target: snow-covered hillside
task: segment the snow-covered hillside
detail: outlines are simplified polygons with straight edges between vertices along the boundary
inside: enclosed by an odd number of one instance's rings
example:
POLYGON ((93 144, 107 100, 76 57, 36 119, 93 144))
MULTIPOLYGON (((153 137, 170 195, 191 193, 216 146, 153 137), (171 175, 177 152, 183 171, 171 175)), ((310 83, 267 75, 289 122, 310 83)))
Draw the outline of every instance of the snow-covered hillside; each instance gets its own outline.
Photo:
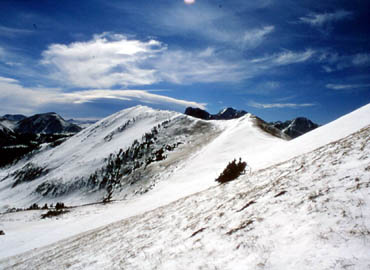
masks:
MULTIPOLYGON (((246 175, 233 182, 212 187, 204 191, 178 200, 164 207, 111 224, 27 253, 0 261, 0 266, 4 269, 153 269, 369 269, 370 265, 370 139, 370 125, 344 138, 279 164, 246 175)), ((47 232, 52 238, 56 231, 47 232)))
MULTIPOLYGON (((311 189, 301 185, 308 185, 311 180, 320 176, 327 181, 329 187, 337 185, 336 181, 348 170, 349 180, 357 176, 365 177, 362 182, 366 182, 369 151, 369 129, 346 139, 345 143, 340 142, 334 143, 335 151, 327 144, 343 138, 369 125, 370 105, 367 105, 352 113, 291 141, 286 141, 265 132, 260 128, 256 117, 248 114, 238 119, 223 121, 204 121, 173 112, 151 110, 146 107, 137 107, 120 112, 89 127, 55 149, 46 149, 29 161, 24 161, 13 168, 0 171, 4 177, 25 166, 30 161, 36 164, 45 164, 49 170, 47 176, 11 187, 14 182, 14 176, 10 176, 0 181, 0 202, 9 204, 4 208, 20 205, 28 206, 32 202, 41 202, 62 201, 71 204, 99 201, 105 196, 108 189, 85 189, 80 187, 56 198, 50 194, 43 197, 33 191, 36 186, 50 181, 50 175, 60 175, 64 187, 74 184, 78 176, 88 175, 92 171, 103 172, 98 168, 106 168, 107 164, 114 170, 131 150, 140 149, 152 139, 156 142, 149 143, 149 151, 137 151, 143 154, 138 160, 142 162, 153 159, 148 165, 139 164, 134 173, 122 177, 123 182, 107 181, 106 186, 114 189, 113 198, 124 200, 105 205, 90 205, 74 208, 69 208, 70 212, 56 219, 40 220, 40 215, 47 210, 40 210, 10 213, 0 215, 0 230, 6 231, 0 242, 0 259, 52 243, 83 232, 154 210, 149 214, 167 210, 155 209, 190 195, 209 189, 203 193, 198 193, 194 198, 205 195, 211 203, 205 208, 198 205, 200 211, 209 211, 210 208, 221 205, 216 199, 234 201, 238 198, 238 190, 262 191, 258 185, 272 189, 274 181, 280 179, 289 179, 285 187, 297 192, 297 198, 307 191, 321 190, 315 186, 311 189), (253 173, 245 179, 219 188, 214 180, 230 160, 240 157, 247 161, 253 173), (306 168, 301 155, 323 146, 325 150, 319 150, 305 156, 313 163, 306 168), (234 187, 227 195, 222 199, 219 190, 228 187, 234 187), (289 167, 291 177, 285 176, 285 166, 289 167), (296 156, 300 156, 281 165, 277 163, 286 161, 296 156), (325 178, 329 171, 333 177, 325 178), (293 183, 295 178, 301 184, 293 183), (158 133, 152 131, 155 126, 158 133), (214 192, 215 200, 211 199, 214 192), (139 180, 131 184, 134 179, 139 180)), ((265 207, 269 207, 269 216, 278 213, 281 209, 268 206, 266 198, 265 207)), ((126 221, 141 225, 139 220, 146 216, 139 216, 126 221)), ((197 206, 185 203, 183 207, 189 211, 196 210, 197 206)), ((194 211, 194 218, 190 221, 195 223, 197 217, 203 216, 194 211)), ((177 228, 191 227, 191 223, 185 223, 177 228)), ((291 205, 287 199, 288 208, 283 211, 291 212, 291 205)), ((181 215, 177 217, 174 212, 173 219, 185 219, 181 215)), ((231 215, 224 223, 233 222, 231 215)), ((294 220, 305 216, 290 216, 294 220)), ((134 230, 134 236, 137 232, 129 226, 126 231, 134 230)), ((159 252, 159 244, 153 240, 159 252)), ((186 217, 193 213, 187 212, 186 217)), ((343 200, 350 200, 346 196, 343 200)), ((250 202, 238 201, 246 204, 250 202)))
MULTIPOLYGON (((153 110, 147 107, 139 106, 117 113, 92 125, 74 136, 59 146, 51 149, 46 146, 31 159, 23 161, 8 169, 0 171, 0 198, 3 208, 16 207, 26 207, 36 202, 40 204, 62 201, 69 205, 76 205, 84 203, 99 202, 112 195, 114 199, 125 199, 148 192, 156 186, 163 185, 187 191, 186 195, 199 191, 212 185, 215 178, 230 160, 240 157, 245 158, 253 156, 257 152, 263 152, 283 140, 265 132, 256 125, 256 118, 249 114, 241 118, 228 121, 205 121, 174 112, 153 110), (191 181, 195 180, 199 183, 195 187, 191 181)), ((256 162, 251 159, 251 167, 256 162)))

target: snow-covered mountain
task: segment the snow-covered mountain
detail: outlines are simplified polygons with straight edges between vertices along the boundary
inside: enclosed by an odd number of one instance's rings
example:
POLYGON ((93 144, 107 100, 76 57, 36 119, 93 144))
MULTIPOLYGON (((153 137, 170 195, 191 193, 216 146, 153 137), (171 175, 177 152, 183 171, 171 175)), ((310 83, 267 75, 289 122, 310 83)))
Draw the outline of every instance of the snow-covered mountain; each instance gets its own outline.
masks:
POLYGON ((0 124, 0 147, 5 146, 3 145, 8 145, 8 144, 16 141, 16 135, 13 130, 6 126, 1 123, 0 124))
POLYGON ((229 107, 221 110, 221 111, 212 117, 217 120, 227 120, 239 118, 247 114, 247 112, 243 110, 237 110, 233 108, 229 107))
POLYGON ((278 129, 283 131, 283 133, 291 137, 291 138, 295 138, 300 136, 318 127, 319 125, 304 117, 298 117, 292 120, 288 120, 284 122, 279 121, 271 123, 270 124, 278 129))
POLYGON ((174 112, 153 110, 147 107, 139 106, 117 113, 90 126, 55 148, 45 147, 31 159, 25 160, 6 170, 0 171, 0 198, 3 203, 12 207, 26 207, 35 202, 41 203, 62 201, 71 204, 98 202, 112 196, 113 199, 125 199, 145 193, 154 188, 158 182, 175 182, 179 185, 189 186, 186 179, 190 177, 206 178, 198 184, 207 188, 227 162, 237 157, 244 157, 253 167, 254 161, 251 157, 253 153, 265 151, 275 143, 282 141, 279 137, 274 136, 264 130, 259 119, 249 114, 239 119, 227 121, 205 121, 174 112), (244 149, 239 149, 242 143, 244 149))
POLYGON ((28 117, 24 116, 26 115, 18 114, 5 114, 7 115, 3 115, 1 118, 11 121, 18 122, 28 117))
MULTIPOLYGON (((202 144, 191 158, 183 162, 183 169, 188 166, 187 175, 162 182, 153 190, 136 199, 105 205, 91 205, 72 209, 58 219, 40 220, 39 216, 44 210, 4 214, 0 218, 5 234, 2 239, 0 256, 4 257, 49 244, 80 232, 84 233, 26 253, 0 261, 0 267, 7 269, 33 268, 38 269, 67 268, 76 269, 268 269, 368 269, 370 265, 369 229, 370 225, 370 166, 369 162, 370 150, 370 104, 331 123, 290 141, 285 141, 264 133, 255 126, 255 118, 250 115, 231 121, 206 121, 211 125, 215 124, 219 127, 210 143, 202 144), (223 185, 214 185, 214 163, 222 163, 220 155, 225 154, 223 160, 229 160, 228 151, 234 156, 250 157, 248 162, 252 167, 252 171, 233 182, 223 185), (245 141, 238 133, 249 125, 249 136, 245 141), (263 149, 260 144, 265 140, 271 146, 263 149)), ((179 116, 173 115, 171 121, 179 116)))
POLYGON ((25 118, 19 121, 14 129, 17 132, 21 134, 46 134, 67 133, 74 133, 78 132, 82 129, 75 124, 69 123, 66 121, 59 115, 53 112, 48 113, 38 114, 25 118))

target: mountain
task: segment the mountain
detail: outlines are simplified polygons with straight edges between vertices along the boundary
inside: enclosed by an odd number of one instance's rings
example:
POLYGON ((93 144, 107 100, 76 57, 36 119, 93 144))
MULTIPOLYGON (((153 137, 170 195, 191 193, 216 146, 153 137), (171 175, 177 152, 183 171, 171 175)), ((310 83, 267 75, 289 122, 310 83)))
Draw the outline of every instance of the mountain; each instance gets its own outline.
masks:
POLYGON ((69 137, 82 129, 78 126, 67 122, 61 117, 55 113, 47 113, 45 114, 40 114, 29 117, 26 117, 22 115, 4 115, 0 120, 0 167, 8 166, 41 148, 43 144, 48 144, 49 147, 54 147, 64 142, 69 137))
POLYGON ((22 134, 41 134, 39 133, 45 134, 68 133, 78 133, 81 129, 80 127, 74 124, 69 123, 60 116, 53 112, 48 113, 39 114, 29 117, 23 119, 18 122, 15 128, 15 131, 22 134))
POLYGON ((318 127, 319 125, 306 118, 302 117, 299 117, 292 120, 288 120, 284 122, 279 121, 270 123, 273 126, 281 130, 286 134, 292 138, 295 138, 300 136, 318 127))
POLYGON ((0 122, 0 147, 8 145, 16 142, 17 138, 16 135, 13 130, 4 125, 0 122))
POLYGON ((253 158, 255 152, 263 152, 273 145, 285 140, 270 133, 263 126, 260 119, 250 114, 228 121, 205 121, 174 112, 153 110, 147 107, 139 106, 119 112, 88 127, 54 148, 44 146, 39 152, 31 158, 18 163, 14 166, 3 171, 4 178, 0 182, 0 200, 14 207, 27 207, 35 202, 51 203, 62 200, 70 205, 85 203, 98 202, 110 197, 117 199, 137 197, 154 189, 162 182, 174 183, 183 178, 184 190, 192 191, 194 187, 184 180, 190 177, 205 179, 198 185, 207 187, 228 162, 237 157, 242 157, 253 166, 258 160, 253 158))
POLYGON ((1 124, 11 130, 14 131, 15 128, 18 122, 28 117, 18 114, 13 115, 11 114, 7 114, 0 117, 0 124, 1 124))
POLYGON ((205 120, 211 120, 211 115, 206 111, 199 108, 186 107, 185 114, 193 117, 205 120))
POLYGON ((17 122, 22 120, 28 117, 25 116, 20 114, 5 114, 7 115, 3 115, 1 118, 11 121, 17 122))
POLYGON ((222 110, 218 113, 213 115, 208 113, 208 112, 199 108, 195 108, 189 107, 185 109, 185 114, 193 117, 198 118, 205 120, 227 120, 239 118, 247 114, 247 112, 242 110, 236 110, 232 108, 226 108, 222 110))
MULTIPOLYGON (((105 269, 178 269, 199 269, 328 269, 339 268, 368 269, 370 248, 368 244, 370 209, 369 186, 370 169, 368 159, 370 152, 370 104, 349 114, 290 141, 281 140, 262 132, 256 125, 255 117, 249 114, 241 118, 228 121, 213 121, 220 129, 218 134, 186 160, 178 159, 177 166, 170 168, 163 166, 163 175, 175 173, 176 177, 160 183, 154 190, 134 199, 103 205, 89 205, 67 209, 65 213, 57 218, 40 220, 40 215, 47 210, 38 210, 10 213, 0 216, 0 222, 5 233, 0 241, 0 268, 9 269, 94 268, 105 269), (228 152, 234 157, 239 155, 251 165, 252 171, 227 184, 217 186, 213 181, 218 173, 214 164, 218 160, 229 160, 228 152), (191 167, 185 176, 180 178, 176 171, 191 167), (260 147, 265 139, 270 144, 264 149, 260 147), (239 132, 249 127, 249 131, 238 137, 239 132), (247 140, 242 139, 251 132, 247 140), (201 172, 211 166, 205 174, 201 172)), ((198 123, 209 123, 213 129, 213 122, 198 120, 198 123)), ((145 109, 151 116, 157 112, 145 109)), ((144 109, 136 108, 135 115, 144 109)), ((128 111, 119 114, 128 116, 128 111)))
MULTIPOLYGON (((294 119, 283 122, 280 121, 268 123, 267 125, 264 125, 265 129, 269 129, 271 133, 275 133, 278 136, 286 138, 295 138, 304 134, 318 127, 319 125, 314 123, 310 120, 303 117, 299 117, 294 119), (281 130, 284 135, 276 131, 275 129, 281 130)), ((197 108, 188 107, 185 111, 185 114, 193 117, 205 120, 225 120, 236 119, 241 117, 247 114, 247 112, 243 110, 236 110, 232 108, 226 108, 222 110, 218 113, 213 115, 204 110, 197 108)))
POLYGON ((247 114, 247 112, 243 110, 236 110, 230 107, 229 107, 222 110, 211 118, 218 120, 227 120, 239 118, 247 114))

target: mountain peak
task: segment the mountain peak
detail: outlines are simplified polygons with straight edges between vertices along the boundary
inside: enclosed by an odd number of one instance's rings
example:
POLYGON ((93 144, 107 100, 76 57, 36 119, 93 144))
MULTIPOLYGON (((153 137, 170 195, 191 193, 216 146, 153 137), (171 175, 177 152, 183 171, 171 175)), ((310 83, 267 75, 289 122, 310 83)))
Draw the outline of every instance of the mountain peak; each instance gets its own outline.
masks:
POLYGON ((219 113, 215 114, 211 114, 206 111, 199 108, 195 108, 189 107, 185 109, 185 114, 191 116, 205 120, 227 120, 239 118, 247 114, 247 112, 243 110, 237 110, 231 107, 229 107, 222 109, 219 113))
POLYGON ((280 121, 275 122, 270 124, 279 129, 284 133, 288 135, 292 138, 295 138, 300 136, 318 127, 319 125, 313 122, 309 119, 305 117, 298 117, 291 120, 288 120, 284 122, 280 121))
POLYGON ((239 118, 247 114, 247 112, 243 110, 237 110, 231 107, 227 107, 222 110, 216 115, 218 118, 219 119, 225 120, 239 118))
POLYGON ((81 129, 80 127, 74 124, 68 122, 64 120, 61 116, 54 112, 49 112, 47 113, 37 114, 19 121, 15 129, 18 133, 41 133, 45 134, 62 133, 75 133, 80 131, 81 129))

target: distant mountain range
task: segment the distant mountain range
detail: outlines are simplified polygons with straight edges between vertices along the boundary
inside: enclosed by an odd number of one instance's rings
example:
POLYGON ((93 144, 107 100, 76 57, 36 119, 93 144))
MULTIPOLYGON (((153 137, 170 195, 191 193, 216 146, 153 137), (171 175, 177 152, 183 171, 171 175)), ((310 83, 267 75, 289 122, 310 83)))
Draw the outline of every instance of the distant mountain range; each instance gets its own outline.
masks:
POLYGON ((247 112, 243 110, 236 110, 230 107, 222 110, 219 113, 215 114, 211 114, 204 110, 197 108, 188 107, 185 111, 185 114, 191 116, 201 119, 206 120, 227 120, 239 118, 247 114, 247 112))
POLYGON ((292 138, 295 138, 300 136, 318 127, 319 127, 319 125, 304 117, 299 117, 292 120, 288 120, 284 122, 279 121, 268 123, 271 125, 281 130, 286 134, 292 138))
POLYGON ((0 118, 0 167, 11 163, 29 153, 40 148, 41 144, 47 143, 51 146, 56 146, 63 142, 72 135, 82 130, 82 128, 77 125, 65 121, 62 117, 55 113, 48 113, 38 114, 28 117, 19 114, 15 115, 6 114, 0 118))
MULTIPOLYGON (((272 128, 276 128, 280 130, 291 138, 295 138, 300 136, 318 127, 319 125, 306 118, 302 117, 299 117, 294 119, 283 122, 281 121, 271 122, 267 124, 264 124, 265 128, 269 127, 272 131, 272 128)), ((194 117, 205 120, 225 120, 236 119, 241 117, 247 114, 247 112, 243 110, 237 110, 233 108, 229 107, 222 110, 216 114, 211 114, 204 110, 197 108, 187 107, 184 114, 194 117)))
POLYGON ((30 117, 27 117, 23 115, 13 115, 7 114, 0 118, 0 123, 17 133, 24 134, 45 134, 68 133, 74 133, 79 132, 82 128, 72 123, 66 121, 59 115, 54 112, 48 112, 50 113, 37 114, 30 117))

